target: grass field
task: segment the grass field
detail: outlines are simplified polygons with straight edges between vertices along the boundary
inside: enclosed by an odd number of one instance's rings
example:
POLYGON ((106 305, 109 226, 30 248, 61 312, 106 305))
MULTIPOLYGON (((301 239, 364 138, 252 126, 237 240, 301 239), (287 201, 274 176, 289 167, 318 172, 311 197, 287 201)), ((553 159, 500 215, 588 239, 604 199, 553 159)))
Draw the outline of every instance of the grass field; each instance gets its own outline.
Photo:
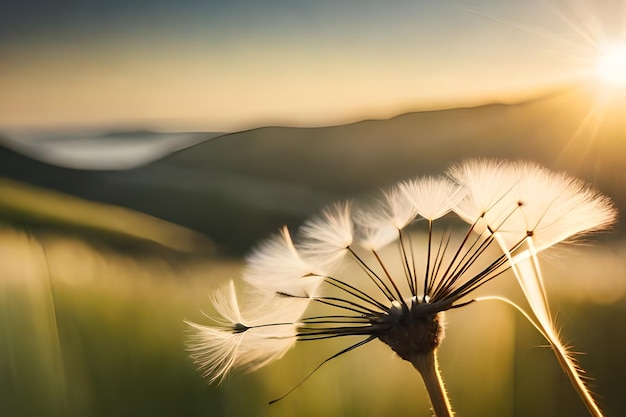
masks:
MULTIPOLYGON (((201 309, 211 313, 207 295, 221 282, 238 277, 242 262, 238 259, 220 259, 210 255, 170 250, 164 258, 162 246, 158 251, 128 252, 115 246, 98 244, 75 233, 63 234, 63 227, 32 231, 5 224, 0 230, 0 414, 10 416, 319 416, 429 415, 427 396, 418 375, 383 344, 375 342, 330 362, 285 400, 270 406, 267 402, 287 392, 324 359, 346 346, 346 342, 301 343, 280 361, 251 375, 232 374, 220 388, 210 386, 201 378, 185 351, 185 319, 205 322, 201 309)), ((443 371, 458 416, 586 416, 586 412, 544 341, 519 315, 505 305, 483 303, 447 313, 448 335, 440 352, 443 371)), ((578 356, 608 416, 618 415, 623 408, 626 338, 620 328, 626 317, 626 285, 624 281, 626 244, 618 242, 558 249, 545 259, 548 290, 565 339, 587 355, 578 356)), ((92 206, 77 204, 63 220, 92 218, 92 206)), ((504 291, 512 291, 513 276, 504 276, 497 285, 504 291)), ((85 226, 76 220, 72 227, 107 230, 108 225, 85 226)), ((139 227, 128 234, 132 241, 142 231, 139 227)), ((28 206, 50 208, 50 204, 32 204, 28 206)), ((11 206, 17 207, 17 194, 11 206)))

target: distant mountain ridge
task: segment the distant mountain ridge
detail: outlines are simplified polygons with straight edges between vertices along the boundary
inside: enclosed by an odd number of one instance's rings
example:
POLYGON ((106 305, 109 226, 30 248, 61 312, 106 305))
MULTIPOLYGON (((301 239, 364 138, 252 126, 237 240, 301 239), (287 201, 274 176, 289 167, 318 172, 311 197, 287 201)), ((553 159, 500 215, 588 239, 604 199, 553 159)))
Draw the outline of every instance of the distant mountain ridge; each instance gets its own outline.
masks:
POLYGON ((135 209, 193 229, 206 234, 228 253, 243 253, 258 240, 285 224, 296 225, 325 205, 337 199, 357 197, 406 178, 418 175, 443 173, 451 164, 472 157, 534 160, 554 169, 565 170, 594 184, 613 199, 621 210, 626 211, 626 124, 622 121, 625 107, 606 104, 601 124, 595 125, 593 109, 598 107, 592 91, 582 88, 568 90, 516 104, 496 104, 465 108, 408 113, 386 120, 370 120, 338 126, 314 128, 266 127, 228 134, 182 149, 144 166, 122 171, 83 171, 60 168, 36 161, 8 149, 0 149, 0 175, 93 200, 135 209))

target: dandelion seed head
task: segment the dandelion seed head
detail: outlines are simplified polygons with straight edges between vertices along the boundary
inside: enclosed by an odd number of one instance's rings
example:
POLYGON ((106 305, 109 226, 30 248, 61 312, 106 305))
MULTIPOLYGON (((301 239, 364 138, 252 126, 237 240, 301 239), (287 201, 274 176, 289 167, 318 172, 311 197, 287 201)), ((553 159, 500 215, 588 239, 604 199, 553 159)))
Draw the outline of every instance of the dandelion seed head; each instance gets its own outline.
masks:
POLYGON ((463 190, 460 186, 447 178, 443 177, 434 177, 431 176, 402 182, 399 187, 419 215, 428 220, 435 220, 445 215, 453 209, 464 197, 463 190))
POLYGON ((386 344, 399 356, 404 360, 411 361, 416 355, 423 355, 431 352, 438 348, 444 338, 445 334, 443 323, 443 312, 438 314, 415 317, 411 320, 395 326, 389 331, 383 334, 379 337, 382 342, 386 344))
POLYGON ((362 206, 353 211, 350 202, 339 203, 329 207, 301 227, 295 244, 287 228, 263 242, 247 257, 243 277, 248 286, 245 305, 240 305, 233 283, 216 290, 211 299, 217 316, 209 326, 191 323, 188 347, 191 356, 211 382, 220 382, 232 369, 253 370, 280 358, 298 341, 312 341, 344 337, 362 338, 322 363, 377 339, 415 366, 424 355, 435 353, 445 336, 444 315, 446 310, 462 307, 474 301, 471 297, 474 291, 512 269, 533 313, 523 314, 550 342, 563 368, 590 410, 597 409, 568 351, 558 338, 549 309, 537 253, 558 243, 591 231, 607 228, 615 221, 616 213, 611 201, 584 183, 565 174, 552 172, 534 163, 490 160, 471 160, 452 167, 446 177, 425 177, 403 182, 385 192, 374 204, 362 206), (435 221, 451 211, 459 217, 466 230, 434 231, 435 221), (311 315, 308 307, 313 303, 330 312, 311 315), (344 258, 356 267, 338 270, 334 266, 344 258), (421 226, 422 234, 410 231, 421 226), (387 245, 389 250, 378 251, 387 245))

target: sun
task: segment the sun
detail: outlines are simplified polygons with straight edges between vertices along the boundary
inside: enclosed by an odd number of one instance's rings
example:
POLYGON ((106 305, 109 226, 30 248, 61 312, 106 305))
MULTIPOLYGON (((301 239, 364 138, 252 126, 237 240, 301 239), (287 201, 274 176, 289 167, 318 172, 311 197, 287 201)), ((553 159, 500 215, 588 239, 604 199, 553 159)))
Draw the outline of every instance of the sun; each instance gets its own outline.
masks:
POLYGON ((609 84, 622 87, 626 87, 626 44, 623 45, 606 47, 599 56, 596 65, 596 73, 599 78, 606 83, 609 84))

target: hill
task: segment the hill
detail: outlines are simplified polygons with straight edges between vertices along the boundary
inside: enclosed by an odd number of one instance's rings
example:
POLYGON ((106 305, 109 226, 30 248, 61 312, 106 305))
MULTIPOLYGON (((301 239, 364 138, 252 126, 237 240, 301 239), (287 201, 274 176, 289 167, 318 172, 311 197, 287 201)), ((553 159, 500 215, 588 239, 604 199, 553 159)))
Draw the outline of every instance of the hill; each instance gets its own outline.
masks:
POLYGON ((594 184, 614 199, 619 209, 626 210, 626 174, 626 125, 621 121, 626 107, 622 101, 603 101, 589 88, 573 88, 517 104, 495 104, 476 107, 408 113, 386 120, 368 120, 346 125, 316 128, 267 127, 229 134, 188 147, 142 167, 121 171, 84 171, 60 168, 36 161, 7 149, 0 149, 0 175, 93 200, 130 208, 188 227, 208 235, 228 253, 240 253, 283 224, 296 225, 323 206, 337 199, 357 196, 415 175, 441 173, 452 163, 471 157, 490 157, 533 160, 554 169, 565 170, 594 184))
POLYGON ((174 224, 123 208, 84 200, 10 180, 0 178, 0 225, 8 223, 19 226, 24 226, 30 230, 51 230, 62 229, 64 235, 76 236, 82 239, 117 249, 123 249, 125 253, 137 253, 158 251, 162 254, 171 252, 180 253, 195 253, 210 254, 214 249, 212 243, 202 235, 174 224))

